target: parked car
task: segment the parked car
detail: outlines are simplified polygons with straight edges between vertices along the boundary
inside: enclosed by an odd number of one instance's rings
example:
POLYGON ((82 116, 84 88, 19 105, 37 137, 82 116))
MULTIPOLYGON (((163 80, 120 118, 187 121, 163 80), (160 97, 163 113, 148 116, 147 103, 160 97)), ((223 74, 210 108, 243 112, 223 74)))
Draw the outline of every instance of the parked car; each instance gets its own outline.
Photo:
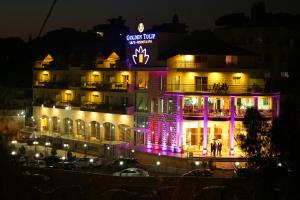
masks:
POLYGON ((97 167, 101 166, 102 164, 102 159, 98 158, 78 158, 80 159, 76 159, 76 160, 72 162, 75 164, 81 167, 82 168, 97 167))
POLYGON ((211 177, 213 176, 213 172, 209 169, 200 170, 202 169, 195 169, 197 170, 193 170, 186 173, 181 176, 190 176, 205 177, 211 177))
POLYGON ((110 163, 107 164, 106 167, 111 170, 116 171, 122 170, 128 168, 142 168, 142 165, 136 160, 138 159, 132 158, 122 158, 115 160, 110 163))
POLYGON ((257 170, 245 167, 241 167, 237 168, 234 168, 234 173, 233 177, 242 177, 244 178, 249 177, 255 173, 256 171, 257 170))
POLYGON ((55 156, 48 156, 43 159, 46 163, 48 167, 52 167, 57 163, 61 161, 61 159, 59 157, 55 156))
POLYGON ((146 171, 142 169, 136 168, 126 168, 128 169, 124 169, 118 172, 113 173, 113 176, 123 176, 136 177, 141 176, 148 177, 149 175, 150 174, 146 171))
POLYGON ((53 168, 56 169, 71 170, 73 171, 80 170, 80 166, 79 166, 76 164, 72 162, 59 162, 55 164, 54 164, 53 168))
POLYGON ((46 168, 46 166, 47 166, 45 161, 43 160, 35 160, 28 162, 27 165, 24 165, 30 167, 42 168, 46 168))

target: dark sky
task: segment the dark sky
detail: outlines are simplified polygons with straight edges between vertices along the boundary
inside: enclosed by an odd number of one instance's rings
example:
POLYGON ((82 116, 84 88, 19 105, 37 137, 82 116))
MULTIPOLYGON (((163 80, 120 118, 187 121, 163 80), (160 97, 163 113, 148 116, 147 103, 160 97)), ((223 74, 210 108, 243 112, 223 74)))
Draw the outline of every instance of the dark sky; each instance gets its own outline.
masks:
MULTIPOLYGON (((258 0, 150 0, 91 0, 58 0, 51 17, 49 20, 44 32, 63 27, 73 27, 77 29, 86 30, 99 23, 106 23, 106 18, 116 17, 120 15, 127 19, 127 23, 132 29, 137 19, 144 22, 146 28, 152 25, 170 21, 171 17, 176 12, 179 16, 181 22, 186 22, 190 30, 197 29, 213 28, 214 22, 216 18, 225 14, 236 12, 241 12, 250 13, 251 4, 258 0)), ((27 39, 30 33, 35 38, 53 0, 0 0, 0 37, 17 36, 27 39)), ((300 12, 299 0, 265 0, 266 6, 268 12, 289 12, 295 14, 300 12)))

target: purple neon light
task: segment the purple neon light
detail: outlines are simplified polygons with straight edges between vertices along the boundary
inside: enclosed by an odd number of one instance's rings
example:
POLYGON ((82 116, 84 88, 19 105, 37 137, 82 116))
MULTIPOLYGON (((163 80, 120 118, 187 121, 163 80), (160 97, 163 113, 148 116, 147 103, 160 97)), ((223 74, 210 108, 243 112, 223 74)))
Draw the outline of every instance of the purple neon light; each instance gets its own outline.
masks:
POLYGON ((258 96, 254 96, 254 108, 257 109, 258 109, 258 96))
POLYGON ((235 121, 235 97, 233 96, 231 96, 230 107, 230 115, 231 113, 230 122, 230 155, 234 155, 234 143, 235 121))
POLYGON ((207 153, 207 138, 208 132, 207 132, 208 130, 207 126, 208 122, 208 96, 204 96, 204 115, 203 124, 204 122, 203 127, 203 154, 206 155, 207 153))

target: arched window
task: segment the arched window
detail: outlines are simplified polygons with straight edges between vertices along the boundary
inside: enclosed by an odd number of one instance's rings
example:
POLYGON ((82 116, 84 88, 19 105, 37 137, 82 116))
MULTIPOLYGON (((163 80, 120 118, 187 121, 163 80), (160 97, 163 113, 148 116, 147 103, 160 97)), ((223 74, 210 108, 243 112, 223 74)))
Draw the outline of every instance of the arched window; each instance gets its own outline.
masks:
POLYGON ((85 124, 84 120, 78 119, 76 121, 76 134, 78 135, 85 136, 85 124))
POLYGON ((40 119, 40 128, 41 132, 47 132, 49 129, 49 124, 48 121, 49 123, 48 119, 49 120, 48 116, 43 115, 40 119))
POLYGON ((73 120, 70 118, 64 118, 63 122, 64 126, 64 134, 71 136, 73 132, 73 120))
POLYGON ((115 139, 115 127, 112 123, 108 122, 104 123, 103 125, 105 137, 105 140, 110 141, 114 141, 115 139))
POLYGON ((95 121, 91 121, 89 124, 91 137, 95 138, 99 140, 100 140, 100 125, 99 123, 95 121))
POLYGON ((52 131, 57 133, 60 132, 60 121, 59 117, 55 116, 51 118, 52 120, 52 131))
POLYGON ((120 137, 119 137, 121 141, 128 142, 130 142, 130 128, 129 126, 124 124, 122 124, 118 125, 118 126, 120 134, 120 137))

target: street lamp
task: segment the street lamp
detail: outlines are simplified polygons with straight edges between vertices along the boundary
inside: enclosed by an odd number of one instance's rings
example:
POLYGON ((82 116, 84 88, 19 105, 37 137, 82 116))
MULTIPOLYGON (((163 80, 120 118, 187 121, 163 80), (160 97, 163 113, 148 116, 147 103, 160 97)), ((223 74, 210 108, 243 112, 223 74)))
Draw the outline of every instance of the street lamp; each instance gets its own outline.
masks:
POLYGON ((65 150, 65 159, 67 156, 67 150, 69 146, 69 144, 64 143, 63 146, 65 150))
POLYGON ((48 147, 52 144, 49 142, 45 142, 45 157, 47 153, 48 155, 47 147, 48 147))
POLYGON ((15 156, 17 153, 14 149, 11 153, 12 156, 15 156))
POLYGON ((134 156, 135 150, 133 149, 131 149, 131 151, 132 159, 134 156))
POLYGON ((157 175, 159 171, 159 166, 161 165, 160 161, 158 161, 156 162, 157 170, 157 175))
POLYGON ((40 156, 40 154, 38 153, 37 154, 36 152, 35 157, 37 160, 40 156))
POLYGON ((13 144, 17 144, 18 143, 17 140, 15 140, 15 139, 10 142, 13 144))
POLYGON ((86 159, 87 155, 87 151, 88 145, 86 143, 83 145, 84 149, 84 153, 86 154, 84 156, 86 159))

